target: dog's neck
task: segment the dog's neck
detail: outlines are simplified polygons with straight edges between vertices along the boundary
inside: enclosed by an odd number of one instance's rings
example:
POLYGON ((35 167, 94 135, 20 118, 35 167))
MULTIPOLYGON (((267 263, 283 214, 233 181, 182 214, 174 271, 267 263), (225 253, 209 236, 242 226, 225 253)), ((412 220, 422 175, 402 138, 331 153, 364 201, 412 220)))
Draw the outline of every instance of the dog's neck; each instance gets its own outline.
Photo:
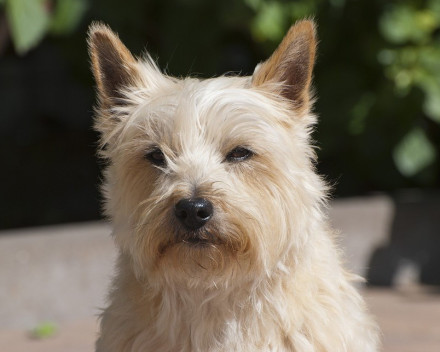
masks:
MULTIPOLYGON (((152 288, 149 283, 137 280, 130 280, 126 277, 134 278, 134 273, 129 260, 127 256, 121 254, 120 263, 124 263, 119 276, 121 281, 125 282, 132 300, 126 303, 128 309, 142 315, 134 329, 145 329, 145 333, 139 335, 139 345, 160 346, 165 340, 169 343, 174 341, 194 343, 198 346, 212 346, 217 343, 220 345, 225 343, 225 337, 231 334, 235 336, 234 343, 240 340, 247 341, 252 334, 252 341, 257 341, 256 337, 261 336, 261 344, 266 345, 272 338, 279 341, 282 330, 278 328, 289 324, 282 319, 286 314, 286 288, 283 284, 282 274, 275 274, 265 280, 260 279, 258 283, 250 281, 243 283, 240 287, 222 288, 191 288, 167 284, 152 288), (268 316, 272 319, 274 323, 268 324, 268 316), (212 333, 207 333, 208 328, 212 333)), ((124 289, 123 285, 119 285, 119 289, 124 289)))

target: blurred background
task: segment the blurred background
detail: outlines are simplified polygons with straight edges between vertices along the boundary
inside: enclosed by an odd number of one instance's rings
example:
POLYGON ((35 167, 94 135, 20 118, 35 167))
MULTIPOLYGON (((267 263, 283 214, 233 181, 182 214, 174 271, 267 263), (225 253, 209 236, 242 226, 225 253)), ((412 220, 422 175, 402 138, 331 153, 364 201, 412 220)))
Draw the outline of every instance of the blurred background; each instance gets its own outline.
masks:
MULTIPOLYGON (((373 211, 368 218, 361 213, 353 218, 372 224, 387 213, 386 241, 376 246, 366 261, 364 274, 372 285, 392 285, 403 260, 410 273, 416 264, 417 280, 425 284, 440 285, 440 0, 228 0, 216 1, 194 0, 0 0, 0 230, 87 221, 101 219, 99 189, 101 165, 95 154, 97 135, 92 128, 93 107, 95 100, 86 42, 87 27, 94 19, 109 24, 133 53, 139 56, 147 50, 167 73, 178 76, 210 77, 228 72, 250 75, 256 64, 269 56, 293 22, 306 17, 313 17, 318 25, 319 53, 315 69, 314 84, 318 97, 315 108, 320 120, 313 138, 317 141, 319 158, 318 169, 332 186, 335 200, 382 198, 385 202, 372 204, 373 211)), ((347 218, 348 206, 338 213, 341 218, 347 218)))
POLYGON ((227 72, 251 74, 256 64, 269 56, 294 20, 313 16, 318 24, 319 50, 314 82, 318 97, 315 110, 321 118, 315 136, 319 150, 319 170, 334 187, 335 197, 385 192, 394 196, 404 189, 417 189, 428 197, 439 191, 440 181, 440 0, 405 0, 395 1, 373 0, 306 0, 292 1, 270 0, 229 0, 215 1, 193 0, 132 0, 125 2, 112 0, 0 0, 0 158, 1 162, 0 229, 96 219, 100 216, 99 193, 99 165, 95 156, 96 134, 92 129, 94 94, 86 43, 87 26, 95 19, 109 24, 137 56, 147 50, 169 74, 180 76, 190 74, 202 77, 210 77, 227 72))

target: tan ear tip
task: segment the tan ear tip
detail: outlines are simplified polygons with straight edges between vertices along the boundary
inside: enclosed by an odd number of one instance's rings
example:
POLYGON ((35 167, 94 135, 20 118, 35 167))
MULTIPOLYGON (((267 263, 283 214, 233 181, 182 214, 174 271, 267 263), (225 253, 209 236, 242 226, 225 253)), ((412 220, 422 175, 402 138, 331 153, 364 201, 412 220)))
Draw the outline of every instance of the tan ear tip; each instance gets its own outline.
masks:
POLYGON ((303 33, 308 34, 312 37, 316 37, 316 22, 312 19, 305 19, 303 20, 297 21, 291 28, 291 30, 297 33, 303 33))
POLYGON ((305 27, 309 27, 310 29, 314 29, 316 25, 316 23, 314 19, 312 18, 305 18, 301 20, 299 20, 294 24, 296 25, 300 25, 305 27))
POLYGON ((110 37, 114 37, 115 35, 108 25, 98 21, 94 21, 89 25, 88 30, 88 37, 90 42, 100 38, 110 37))

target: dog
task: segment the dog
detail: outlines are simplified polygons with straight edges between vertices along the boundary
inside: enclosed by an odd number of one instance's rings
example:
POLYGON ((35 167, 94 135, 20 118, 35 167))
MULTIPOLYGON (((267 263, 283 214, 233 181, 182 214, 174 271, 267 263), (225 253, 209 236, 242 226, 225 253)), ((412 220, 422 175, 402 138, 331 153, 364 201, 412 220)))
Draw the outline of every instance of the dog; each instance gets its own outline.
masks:
POLYGON ((315 171, 316 157, 310 135, 317 120, 311 111, 313 101, 311 83, 316 47, 315 23, 305 19, 293 25, 270 58, 257 66, 251 77, 223 76, 209 79, 173 78, 161 72, 148 54, 142 59, 135 58, 110 28, 97 22, 89 27, 88 41, 93 73, 96 81, 98 101, 94 126, 100 135, 99 154, 106 162, 103 186, 105 213, 112 221, 114 239, 119 251, 116 272, 108 298, 108 305, 101 316, 100 335, 95 345, 98 352, 190 352, 272 351, 321 352, 371 352, 379 349, 379 332, 376 324, 367 311, 364 301, 352 285, 360 279, 343 269, 335 235, 326 218, 328 186, 315 171))

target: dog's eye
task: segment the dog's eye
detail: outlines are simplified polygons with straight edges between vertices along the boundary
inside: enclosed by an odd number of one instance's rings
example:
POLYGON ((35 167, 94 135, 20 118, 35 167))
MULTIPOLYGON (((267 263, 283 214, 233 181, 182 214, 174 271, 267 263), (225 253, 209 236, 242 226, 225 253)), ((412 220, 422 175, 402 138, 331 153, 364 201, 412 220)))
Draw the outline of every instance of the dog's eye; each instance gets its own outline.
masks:
POLYGON ((232 162, 238 162, 243 161, 249 158, 253 155, 253 152, 248 149, 240 146, 233 149, 227 154, 226 159, 227 161, 232 162))
POLYGON ((158 148, 155 148, 148 152, 147 153, 145 157, 148 160, 153 164, 157 166, 164 166, 165 164, 165 157, 162 151, 158 148))

